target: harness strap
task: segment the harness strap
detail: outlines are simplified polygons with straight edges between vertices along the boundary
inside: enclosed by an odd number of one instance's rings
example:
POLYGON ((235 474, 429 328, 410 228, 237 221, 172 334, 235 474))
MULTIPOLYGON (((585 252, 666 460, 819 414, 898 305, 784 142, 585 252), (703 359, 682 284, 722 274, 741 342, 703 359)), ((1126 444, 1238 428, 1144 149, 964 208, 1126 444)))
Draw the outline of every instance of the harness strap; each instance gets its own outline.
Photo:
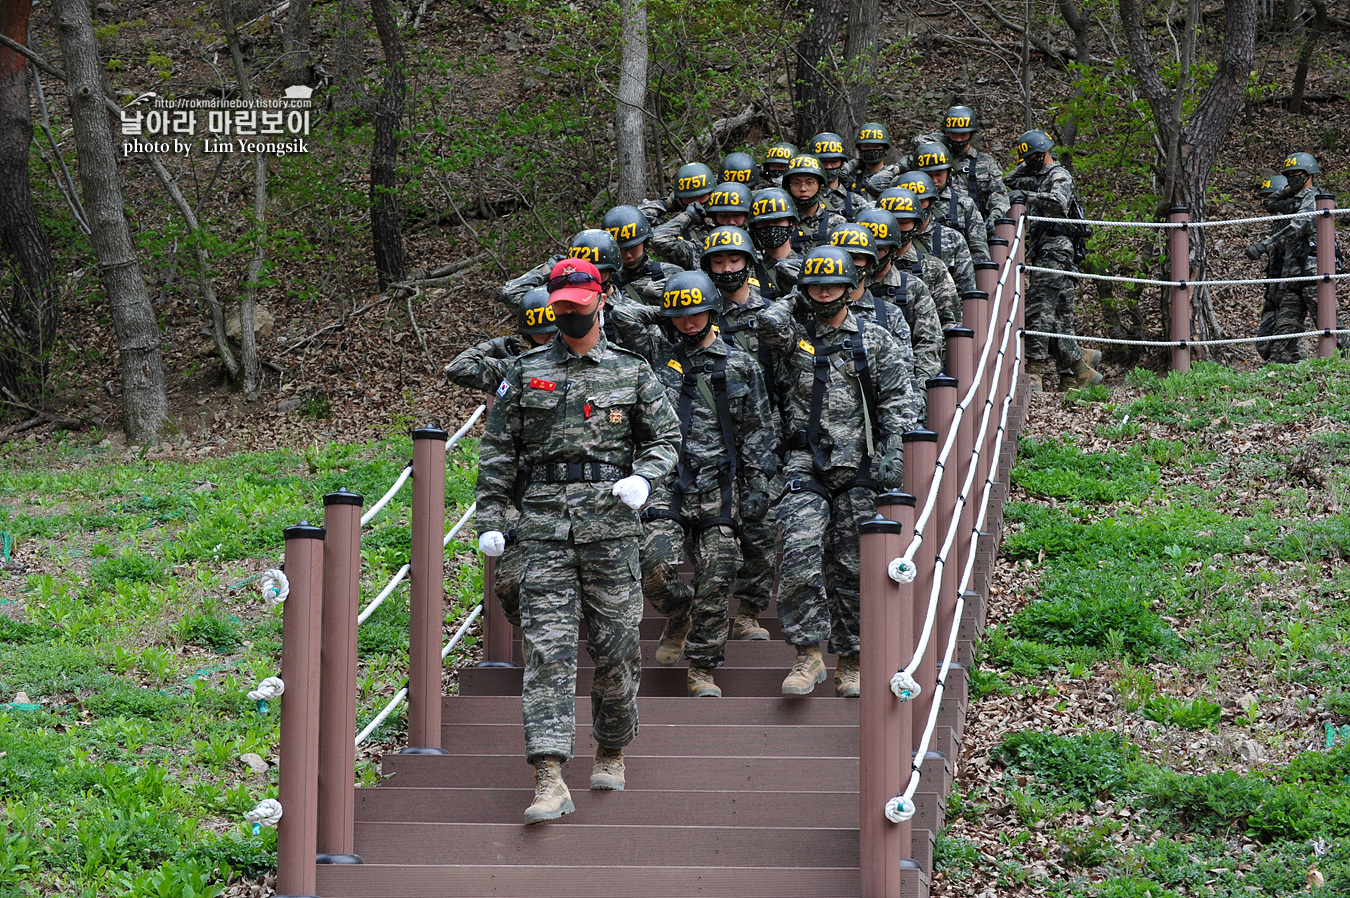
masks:
POLYGON ((679 521, 686 529, 693 525, 700 532, 708 527, 723 525, 739 530, 732 516, 733 500, 732 491, 738 467, 735 441, 727 388, 726 357, 722 356, 700 366, 693 366, 683 344, 676 344, 674 354, 684 374, 677 410, 681 432, 681 449, 676 468, 677 478, 672 488, 672 501, 667 518, 679 521), (683 514, 683 497, 696 480, 701 466, 699 459, 689 455, 687 445, 692 422, 694 398, 696 391, 717 417, 724 444, 725 460, 718 471, 721 490, 719 514, 714 517, 692 522, 683 514))

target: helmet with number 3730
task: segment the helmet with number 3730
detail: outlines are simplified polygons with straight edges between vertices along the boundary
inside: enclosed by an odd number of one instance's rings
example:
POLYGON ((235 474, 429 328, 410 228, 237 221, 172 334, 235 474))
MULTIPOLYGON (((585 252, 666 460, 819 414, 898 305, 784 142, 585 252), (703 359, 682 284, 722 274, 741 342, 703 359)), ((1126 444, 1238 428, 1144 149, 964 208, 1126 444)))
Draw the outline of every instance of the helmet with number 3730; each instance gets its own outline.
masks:
POLYGON ((850 288, 856 287, 859 281, 859 274, 851 256, 840 247, 832 245, 826 245, 812 249, 803 260, 801 274, 798 279, 798 286, 843 284, 850 288))
POLYGON ((720 313, 722 306, 722 296, 709 277, 703 271, 682 271, 667 280, 662 298, 661 315, 667 318, 674 318, 705 312, 720 313))

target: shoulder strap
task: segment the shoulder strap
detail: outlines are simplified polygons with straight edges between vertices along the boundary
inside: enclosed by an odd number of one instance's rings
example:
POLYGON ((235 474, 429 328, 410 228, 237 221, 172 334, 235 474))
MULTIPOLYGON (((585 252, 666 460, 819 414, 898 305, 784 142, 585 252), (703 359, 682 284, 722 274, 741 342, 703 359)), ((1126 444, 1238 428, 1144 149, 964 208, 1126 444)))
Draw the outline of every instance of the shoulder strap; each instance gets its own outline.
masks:
POLYGON ((873 305, 875 317, 878 324, 884 329, 889 329, 887 304, 885 298, 879 291, 873 294, 873 305))

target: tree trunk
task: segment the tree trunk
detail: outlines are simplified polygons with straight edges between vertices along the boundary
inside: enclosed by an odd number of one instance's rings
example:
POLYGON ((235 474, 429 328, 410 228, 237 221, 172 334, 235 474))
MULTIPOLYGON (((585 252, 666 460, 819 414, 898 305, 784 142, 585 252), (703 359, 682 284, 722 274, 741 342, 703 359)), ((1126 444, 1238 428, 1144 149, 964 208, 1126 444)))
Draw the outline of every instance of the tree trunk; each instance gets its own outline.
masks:
MULTIPOLYGON (((1206 220, 1205 192, 1215 159, 1224 140, 1244 105, 1246 82, 1254 60, 1257 13, 1256 0, 1224 0, 1224 34, 1218 65, 1210 84, 1193 109, 1188 120, 1182 121, 1178 91, 1169 90, 1159 74, 1137 0, 1119 0, 1120 17, 1126 38, 1132 73, 1149 107, 1163 146, 1164 158, 1158 162, 1164 174, 1157 214, 1163 217, 1172 206, 1181 205, 1189 208, 1193 222, 1206 220)), ((1201 288, 1192 291, 1191 339, 1204 340, 1220 336, 1209 290, 1201 288)), ((1191 229, 1191 280, 1204 279, 1207 261, 1206 231, 1202 228, 1191 229)), ((1194 45, 1188 34, 1188 47, 1194 45)))
POLYGON ((84 0, 54 0, 60 45, 68 79, 67 90, 78 155, 82 191, 118 343, 126 436, 131 442, 144 443, 158 438, 169 417, 161 345, 161 337, 125 216, 111 129, 104 105, 103 75, 88 5, 84 0))
POLYGON ((622 44, 619 81, 616 102, 616 130, 618 161, 618 203, 636 205, 646 197, 645 123, 644 118, 648 62, 648 37, 646 0, 621 0, 622 44))
POLYGON ((363 55, 363 17, 359 0, 338 0, 335 33, 334 68, 334 85, 336 89, 332 93, 333 106, 338 111, 346 111, 362 107, 365 102, 363 55))
POLYGON ((847 13, 847 0, 814 0, 811 16, 798 43, 795 79, 795 94, 796 116, 795 139, 798 146, 806 146, 817 132, 833 128, 834 112, 839 99, 837 82, 832 74, 833 50, 841 25, 847 13))
POLYGON ((398 130, 401 124, 405 99, 404 50, 387 0, 371 0, 371 11, 384 53, 387 68, 384 84, 377 104, 371 165, 372 238, 380 289, 385 290, 390 284, 404 279, 405 272, 396 189, 396 168, 399 151, 398 130))
POLYGON ((304 84, 313 85, 314 75, 311 56, 311 27, 310 0, 290 0, 283 32, 283 43, 284 59, 282 67, 288 85, 304 84))
POLYGON ((843 55, 848 67, 848 85, 847 122, 837 122, 848 149, 852 149, 859 127, 870 119, 868 109, 877 54, 877 41, 879 29, 879 0, 849 0, 848 25, 843 55))
MULTIPOLYGON (((254 313, 257 293, 257 282, 266 258, 265 211, 266 207, 267 161, 263 152, 254 152, 255 192, 254 220, 251 229, 256 249, 241 287, 242 293, 239 300, 240 326, 240 353, 243 369, 242 389, 247 397, 252 397, 261 389, 262 371, 257 348, 254 313)), ((238 80, 241 98, 248 103, 253 100, 250 77, 245 64, 233 15, 234 0, 217 0, 229 50, 238 80)))
POLYGON ((1308 30, 1301 47, 1288 106, 1288 111, 1301 115, 1305 91, 1307 75, 1311 59, 1316 46, 1325 32, 1327 26, 1328 14, 1326 3, 1322 0, 1310 0, 1314 9, 1314 17, 1312 25, 1308 30))
MULTIPOLYGON (((47 240, 34 210, 29 183, 29 146, 33 136, 26 60, 15 51, 0 46, 0 242, 9 258, 15 286, 11 302, 0 301, 0 383, 25 400, 39 400, 46 379, 48 356, 56 331, 58 316, 52 258, 47 240)), ((31 0, 14 0, 0 6, 0 32, 18 43, 26 44, 31 0)))
MULTIPOLYGON (((1075 60, 1086 72, 1091 66, 1091 19, 1081 11, 1076 0, 1058 0, 1058 6, 1062 16, 1074 34, 1074 48, 1075 60)), ((1074 149, 1079 126, 1076 116, 1071 115, 1065 122, 1060 134, 1059 142, 1063 150, 1058 159, 1072 174, 1076 174, 1074 164, 1074 149)), ((1076 88, 1074 92, 1075 99, 1081 99, 1083 94, 1082 88, 1076 88)))

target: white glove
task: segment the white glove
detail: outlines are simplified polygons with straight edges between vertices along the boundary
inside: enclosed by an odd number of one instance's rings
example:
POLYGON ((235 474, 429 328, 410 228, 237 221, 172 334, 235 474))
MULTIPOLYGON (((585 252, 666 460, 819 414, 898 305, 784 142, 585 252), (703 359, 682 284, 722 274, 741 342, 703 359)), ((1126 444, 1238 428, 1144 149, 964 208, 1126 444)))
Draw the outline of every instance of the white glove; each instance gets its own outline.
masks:
POLYGON ((650 492, 650 487, 646 479, 639 475, 631 475, 616 482, 612 490, 612 494, 619 497, 621 501, 635 511, 640 509, 648 499, 650 492))
POLYGON ((503 554, 505 547, 505 536, 501 531, 492 530, 481 534, 479 540, 479 549, 486 556, 497 557, 503 554))

